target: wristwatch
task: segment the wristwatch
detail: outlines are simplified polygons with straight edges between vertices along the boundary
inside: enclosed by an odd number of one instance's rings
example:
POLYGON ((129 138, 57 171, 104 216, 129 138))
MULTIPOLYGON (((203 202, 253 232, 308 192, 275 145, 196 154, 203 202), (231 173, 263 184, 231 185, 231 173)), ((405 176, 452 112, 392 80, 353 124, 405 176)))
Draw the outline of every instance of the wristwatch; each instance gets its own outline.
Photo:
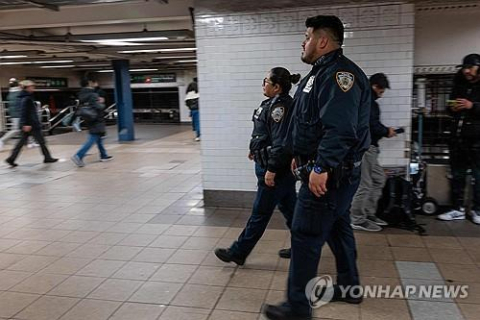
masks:
POLYGON ((313 170, 316 174, 320 174, 328 172, 329 171, 325 169, 318 165, 314 165, 313 170))

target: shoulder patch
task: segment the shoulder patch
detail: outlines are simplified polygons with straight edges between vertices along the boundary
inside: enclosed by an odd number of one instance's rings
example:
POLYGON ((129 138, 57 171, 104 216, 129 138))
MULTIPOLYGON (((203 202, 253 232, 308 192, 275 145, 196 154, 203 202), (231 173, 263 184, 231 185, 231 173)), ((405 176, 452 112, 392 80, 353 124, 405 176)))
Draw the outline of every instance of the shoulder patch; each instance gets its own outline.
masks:
POLYGON ((336 73, 336 80, 338 85, 344 92, 348 92, 353 86, 355 79, 354 75, 352 73, 343 71, 340 71, 336 73))
POLYGON ((272 119, 277 123, 281 121, 285 113, 285 108, 281 106, 274 108, 271 114, 272 119))

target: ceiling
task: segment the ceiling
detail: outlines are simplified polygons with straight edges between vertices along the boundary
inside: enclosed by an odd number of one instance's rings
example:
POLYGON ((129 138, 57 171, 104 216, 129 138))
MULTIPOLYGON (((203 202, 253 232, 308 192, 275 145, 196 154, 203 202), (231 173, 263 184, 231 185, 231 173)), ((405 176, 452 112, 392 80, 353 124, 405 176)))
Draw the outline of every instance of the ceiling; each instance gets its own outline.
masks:
POLYGON ((145 68, 163 70, 191 69, 196 67, 196 51, 191 12, 189 8, 193 7, 193 0, 152 0, 148 1, 92 0, 75 1, 63 0, 44 1, 0 0, 0 67, 13 66, 52 69, 64 68, 79 71, 94 71, 111 69, 111 60, 129 59, 132 69, 145 68))

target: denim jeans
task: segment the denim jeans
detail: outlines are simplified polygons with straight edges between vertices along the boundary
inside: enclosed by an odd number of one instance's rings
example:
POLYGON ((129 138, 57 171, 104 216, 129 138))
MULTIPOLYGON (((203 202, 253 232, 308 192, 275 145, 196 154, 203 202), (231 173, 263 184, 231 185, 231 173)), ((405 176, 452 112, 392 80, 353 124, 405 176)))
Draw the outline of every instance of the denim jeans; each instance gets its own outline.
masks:
POLYGON ((84 159, 83 158, 91 147, 96 143, 98 147, 100 154, 101 158, 103 159, 108 157, 108 155, 103 145, 103 139, 102 135, 98 134, 93 134, 89 133, 87 141, 84 144, 78 151, 76 154, 80 159, 84 159))
POLYGON ((199 114, 199 110, 197 109, 198 110, 193 110, 191 111, 192 117, 192 121, 194 129, 196 132, 196 137, 200 137, 200 123, 199 114))

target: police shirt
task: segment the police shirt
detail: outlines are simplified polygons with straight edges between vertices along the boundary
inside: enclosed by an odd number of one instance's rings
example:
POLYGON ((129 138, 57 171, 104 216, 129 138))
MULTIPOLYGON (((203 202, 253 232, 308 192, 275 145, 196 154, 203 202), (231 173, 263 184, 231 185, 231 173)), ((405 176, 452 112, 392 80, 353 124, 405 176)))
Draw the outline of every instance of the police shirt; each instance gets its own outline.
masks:
POLYGON ((323 169, 333 169, 340 165, 344 160, 349 159, 356 161, 360 160, 363 154, 370 144, 369 119, 370 114, 371 94, 369 82, 365 74, 358 66, 343 55, 342 49, 338 49, 323 56, 316 61, 308 75, 301 81, 294 98, 294 111, 292 142, 294 156, 308 157, 323 169))
POLYGON ((281 171, 289 170, 291 159, 291 155, 285 147, 283 142, 286 135, 292 114, 293 98, 287 94, 282 94, 272 98, 268 99, 262 102, 260 106, 255 110, 252 119, 254 126, 250 143, 250 150, 252 153, 256 150, 260 150, 267 147, 271 147, 269 154, 267 170, 275 173, 281 171))

